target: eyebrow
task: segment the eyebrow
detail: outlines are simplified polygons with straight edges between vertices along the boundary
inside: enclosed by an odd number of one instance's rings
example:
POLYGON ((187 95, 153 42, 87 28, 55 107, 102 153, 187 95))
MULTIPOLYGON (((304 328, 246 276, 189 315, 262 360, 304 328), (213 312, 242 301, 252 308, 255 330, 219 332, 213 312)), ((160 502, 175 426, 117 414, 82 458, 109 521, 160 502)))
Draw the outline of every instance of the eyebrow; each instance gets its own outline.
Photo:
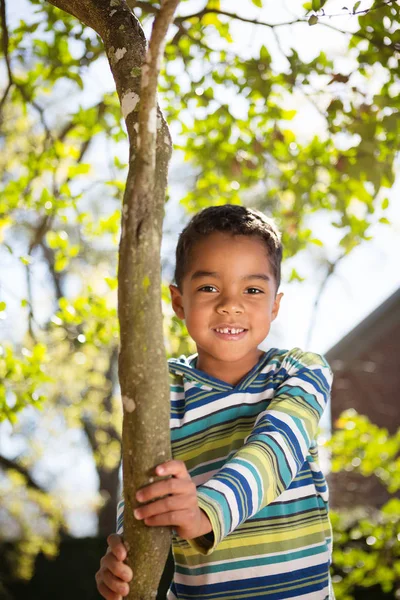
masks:
MULTIPOLYGON (((191 281, 198 279, 206 277, 213 277, 220 280, 220 276, 218 272, 215 272, 200 270, 193 273, 191 277, 191 281)), ((242 280, 247 280, 256 279, 266 281, 270 281, 271 277, 264 273, 258 273, 256 274, 252 274, 246 275, 241 277, 242 280)))

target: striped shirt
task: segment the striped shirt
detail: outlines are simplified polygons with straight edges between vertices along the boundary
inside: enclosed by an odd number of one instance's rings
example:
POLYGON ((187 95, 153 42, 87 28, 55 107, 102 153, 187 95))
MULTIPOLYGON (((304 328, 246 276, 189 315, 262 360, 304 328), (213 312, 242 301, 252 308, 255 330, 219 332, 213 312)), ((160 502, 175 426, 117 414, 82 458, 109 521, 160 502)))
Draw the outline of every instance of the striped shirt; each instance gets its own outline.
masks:
MULTIPOLYGON (((196 369, 197 355, 168 360, 171 379, 171 437, 173 458, 184 461, 197 487, 199 506, 207 515, 212 525, 213 535, 188 541, 173 536, 174 576, 167 600, 285 600, 327 600, 334 597, 331 589, 329 572, 332 536, 328 513, 328 489, 319 465, 315 435, 330 393, 331 371, 325 360, 317 354, 305 353, 296 348, 290 351, 270 349, 238 384, 231 385, 196 369)), ((123 532, 123 501, 119 507, 117 532, 123 532)))

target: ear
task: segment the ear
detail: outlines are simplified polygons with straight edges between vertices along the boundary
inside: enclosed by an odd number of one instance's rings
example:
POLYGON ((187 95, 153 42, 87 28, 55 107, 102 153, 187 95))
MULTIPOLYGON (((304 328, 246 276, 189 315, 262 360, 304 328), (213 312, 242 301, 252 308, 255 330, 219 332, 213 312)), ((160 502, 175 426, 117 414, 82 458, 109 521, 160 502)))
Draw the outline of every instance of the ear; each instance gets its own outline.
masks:
POLYGON ((176 315, 179 319, 184 320, 185 316, 184 312, 182 295, 179 289, 176 285, 171 284, 169 287, 171 295, 172 305, 174 311, 176 315))
POLYGON ((282 293, 280 293, 276 295, 273 306, 271 316, 271 321, 276 320, 274 319, 278 316, 280 305, 281 300, 284 294, 282 293))

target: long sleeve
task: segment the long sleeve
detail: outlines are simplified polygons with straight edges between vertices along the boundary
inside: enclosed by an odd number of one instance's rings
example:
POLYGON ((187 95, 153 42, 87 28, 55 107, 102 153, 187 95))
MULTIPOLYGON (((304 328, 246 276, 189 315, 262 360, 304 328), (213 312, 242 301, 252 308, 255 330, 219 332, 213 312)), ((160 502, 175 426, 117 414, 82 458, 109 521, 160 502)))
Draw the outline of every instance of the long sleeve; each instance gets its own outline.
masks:
POLYGON ((117 534, 121 535, 123 534, 124 526, 124 500, 120 500, 118 503, 117 508, 116 530, 117 534))
POLYGON ((287 489, 304 463, 311 444, 316 435, 319 422, 328 401, 332 376, 329 366, 322 356, 302 352, 298 350, 287 353, 276 376, 279 382, 272 397, 265 410, 258 415, 251 433, 245 440, 243 447, 206 483, 198 487, 198 500, 200 508, 206 513, 213 527, 214 543, 211 547, 204 547, 200 540, 192 540, 190 544, 203 554, 209 554, 214 550, 218 543, 245 521, 276 499, 287 489))

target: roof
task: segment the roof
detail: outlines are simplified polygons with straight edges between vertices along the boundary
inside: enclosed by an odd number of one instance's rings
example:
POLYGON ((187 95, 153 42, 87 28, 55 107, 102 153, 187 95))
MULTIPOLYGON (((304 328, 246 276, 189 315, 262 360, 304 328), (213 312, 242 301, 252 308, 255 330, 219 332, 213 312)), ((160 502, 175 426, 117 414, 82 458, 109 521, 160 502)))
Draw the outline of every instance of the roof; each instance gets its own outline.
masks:
POLYGON ((400 322, 400 287, 392 295, 361 322, 325 354, 326 358, 330 362, 335 360, 348 361, 356 359, 362 353, 384 336, 389 334, 400 322))

